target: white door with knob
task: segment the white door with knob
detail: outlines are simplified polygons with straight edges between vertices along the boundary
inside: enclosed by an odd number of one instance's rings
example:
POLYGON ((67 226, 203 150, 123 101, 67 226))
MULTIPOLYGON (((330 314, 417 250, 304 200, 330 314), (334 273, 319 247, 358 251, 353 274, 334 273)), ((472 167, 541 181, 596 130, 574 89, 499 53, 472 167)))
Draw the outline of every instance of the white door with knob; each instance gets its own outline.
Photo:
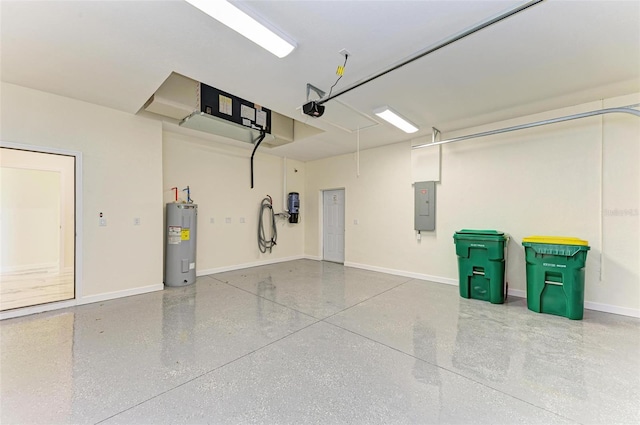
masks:
POLYGON ((323 192, 323 260, 340 263, 344 263, 345 210, 345 193, 344 189, 339 189, 335 190, 327 190, 323 192))

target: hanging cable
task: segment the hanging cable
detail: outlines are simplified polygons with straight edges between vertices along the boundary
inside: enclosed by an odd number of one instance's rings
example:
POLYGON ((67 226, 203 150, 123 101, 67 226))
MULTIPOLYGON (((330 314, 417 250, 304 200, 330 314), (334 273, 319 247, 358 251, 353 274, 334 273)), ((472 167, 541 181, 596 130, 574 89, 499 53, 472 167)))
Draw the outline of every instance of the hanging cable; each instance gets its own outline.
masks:
POLYGON ((260 135, 254 142, 255 145, 251 156, 250 175, 251 173, 251 187, 253 190, 254 186, 254 156, 259 146, 264 139, 266 135, 266 133, 264 130, 260 130, 260 135))
POLYGON ((336 73, 339 76, 333 85, 331 86, 328 97, 330 97, 333 89, 338 83, 342 77, 344 73, 344 71, 348 58, 349 54, 345 54, 345 58, 344 62, 342 66, 338 66, 336 73))
POLYGON ((272 203, 272 199, 268 194, 267 197, 262 200, 260 210, 258 224, 259 222, 258 231, 258 245, 261 253, 265 253, 268 249, 271 254, 272 248, 276 245, 277 235, 276 221, 272 203), (265 209, 269 210, 271 222, 271 238, 267 239, 266 237, 263 220, 265 209))

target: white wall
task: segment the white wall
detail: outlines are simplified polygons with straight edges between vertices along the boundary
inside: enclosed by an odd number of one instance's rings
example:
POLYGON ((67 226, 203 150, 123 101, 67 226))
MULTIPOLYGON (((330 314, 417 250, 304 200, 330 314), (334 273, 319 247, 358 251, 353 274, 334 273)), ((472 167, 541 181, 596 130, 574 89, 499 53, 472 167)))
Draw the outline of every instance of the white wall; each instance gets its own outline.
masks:
MULTIPOLYGON (((293 258, 302 258, 304 249, 304 212, 301 223, 291 224, 281 218, 277 220, 277 245, 271 253, 260 253, 257 243, 258 215, 262 199, 269 194, 273 199, 275 212, 283 212, 283 169, 284 159, 268 154, 268 148, 260 148, 254 157, 254 189, 250 189, 250 162, 251 150, 165 131, 163 146, 163 190, 165 203, 174 201, 173 187, 184 188, 189 184, 194 202, 198 205, 198 234, 196 270, 198 275, 293 258), (226 218, 230 218, 232 223, 226 223, 226 218), (244 223, 239 222, 244 217, 244 223)), ((287 159, 287 184, 286 193, 296 191, 301 193, 302 211, 305 211, 304 196, 305 163, 287 159)), ((186 201, 186 193, 181 192, 180 197, 186 201)), ((268 226, 265 231, 269 234, 268 226)))
MULTIPOLYGON (((585 300, 593 307, 638 316, 640 309, 639 233, 640 175, 640 124, 637 118, 622 115, 591 118, 443 146, 442 181, 437 187, 437 231, 416 240, 413 228, 413 198, 410 141, 361 152, 360 177, 356 177, 355 155, 345 155, 307 163, 287 161, 287 191, 301 192, 301 224, 279 223, 279 243, 272 254, 259 254, 256 237, 259 201, 268 194, 273 197, 277 212, 283 209, 283 160, 260 150, 256 156, 256 189, 249 189, 249 150, 162 131, 161 123, 114 110, 10 84, 1 83, 0 140, 83 152, 83 272, 80 298, 92 300, 162 288, 163 202, 172 201, 171 187, 190 185, 199 209, 198 273, 204 273, 291 258, 321 257, 320 190, 345 187, 346 191, 346 223, 345 254, 347 263, 452 282, 458 281, 452 234, 462 228, 497 228, 513 235, 508 272, 511 289, 525 290, 524 261, 520 239, 531 234, 568 235, 588 239, 592 248, 588 256, 585 300), (603 239, 600 235, 600 166, 604 166, 603 185, 603 239), (109 226, 98 227, 98 213, 103 211, 109 226), (142 226, 133 226, 133 217, 140 217, 142 226)), ((449 134, 445 137, 600 108, 602 103, 596 102, 449 134)), ((636 103, 640 94, 604 101, 605 107, 636 103)))
POLYGON ((1 84, 0 141, 77 151, 83 154, 83 272, 80 289, 80 299, 92 300, 162 288, 162 130, 161 123, 99 106, 6 83, 1 84), (98 227, 98 213, 102 211, 107 219, 107 227, 98 227), (141 218, 141 226, 133 226, 133 217, 141 218))
MULTIPOLYGON (((585 298, 589 307, 626 314, 640 315, 640 231, 638 211, 640 207, 640 181, 638 167, 640 160, 640 120, 634 116, 606 115, 446 145, 442 148, 442 181, 437 186, 436 232, 423 232, 421 241, 417 241, 413 229, 413 198, 410 142, 362 151, 360 155, 360 177, 356 177, 355 155, 350 154, 307 163, 306 192, 305 253, 310 256, 321 256, 320 190, 342 187, 346 188, 346 212, 345 263, 413 275, 449 283, 457 282, 457 270, 452 235, 462 228, 498 229, 510 233, 513 238, 509 251, 508 275, 510 287, 523 296, 525 288, 525 264, 521 239, 530 235, 560 235, 575 236, 588 240, 591 246, 587 261, 585 298), (601 165, 604 169, 603 188, 603 240, 600 236, 601 165), (601 258, 604 246, 603 272, 600 280, 601 258)), ((592 103, 447 134, 450 137, 606 107, 625 105, 640 102, 640 95, 630 96, 592 103)))

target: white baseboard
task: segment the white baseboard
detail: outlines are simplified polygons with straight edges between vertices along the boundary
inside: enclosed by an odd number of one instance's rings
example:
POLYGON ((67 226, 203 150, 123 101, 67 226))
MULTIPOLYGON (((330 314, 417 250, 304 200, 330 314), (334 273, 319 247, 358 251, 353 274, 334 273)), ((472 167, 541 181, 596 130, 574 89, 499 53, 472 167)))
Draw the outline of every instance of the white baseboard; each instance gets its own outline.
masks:
POLYGON ((633 317, 640 318, 640 310, 636 309, 616 306, 594 302, 588 301, 584 301, 584 308, 586 309, 615 314, 620 315, 633 317))
POLYGON ((524 290, 515 289, 509 288, 508 291, 508 295, 520 298, 526 298, 526 291, 524 290))
POLYGON ((321 261, 324 259, 320 256, 318 256, 304 255, 303 258, 306 259, 317 261, 321 261))
POLYGON ((55 302, 11 310, 0 313, 0 320, 13 318, 71 307, 125 297, 163 290, 164 284, 155 284, 142 287, 96 295, 84 297, 77 299, 55 302))
MULTIPOLYGON (((84 297, 79 299, 57 302, 2 312, 0 312, 0 320, 17 317, 54 310, 130 296, 163 290, 163 283, 84 297)), ((458 286, 458 279, 450 278, 419 273, 349 262, 344 262, 345 266, 434 282, 458 286)), ((247 263, 197 271, 197 276, 201 276, 235 270, 302 259, 322 261, 321 257, 305 255, 263 260, 247 263)), ((632 317, 640 318, 640 310, 636 309, 611 305, 589 301, 585 301, 584 305, 585 309, 632 317)), ((526 290, 509 288, 508 295, 526 299, 526 290)))
POLYGON ((202 276, 236 270, 254 267, 259 266, 279 263, 308 258, 303 255, 297 255, 299 256, 294 256, 271 259, 260 260, 253 262, 220 267, 200 270, 196 270, 196 276, 202 276))
POLYGON ((77 300, 77 305, 81 305, 98 302, 119 298, 143 294, 151 292, 160 291, 164 289, 164 283, 151 285, 124 290, 111 292, 89 296, 82 297, 77 300))
POLYGON ((358 268, 367 270, 385 273, 400 276, 440 283, 458 286, 458 280, 456 279, 437 276, 405 271, 374 266, 363 264, 349 262, 345 262, 344 265, 350 267, 358 268))
MULTIPOLYGON (((363 269, 422 280, 459 286, 459 283, 457 279, 443 277, 424 274, 380 267, 350 262, 344 262, 345 266, 363 269)), ((616 306, 589 301, 585 301, 584 304, 585 309, 638 318, 640 318, 640 310, 636 309, 616 306)), ((526 299, 526 290, 508 288, 508 295, 511 296, 526 299)))

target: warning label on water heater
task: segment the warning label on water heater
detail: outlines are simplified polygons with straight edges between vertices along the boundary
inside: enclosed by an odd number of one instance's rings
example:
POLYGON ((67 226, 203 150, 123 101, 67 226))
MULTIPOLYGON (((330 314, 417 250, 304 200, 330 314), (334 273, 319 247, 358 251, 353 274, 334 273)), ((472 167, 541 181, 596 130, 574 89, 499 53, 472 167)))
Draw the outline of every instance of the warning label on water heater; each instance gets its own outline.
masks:
POLYGON ((181 240, 186 241, 190 240, 190 229, 186 228, 188 229, 182 229, 181 234, 181 240))
POLYGON ((181 243, 181 239, 182 229, 180 226, 169 226, 168 229, 168 244, 179 244, 181 243))

